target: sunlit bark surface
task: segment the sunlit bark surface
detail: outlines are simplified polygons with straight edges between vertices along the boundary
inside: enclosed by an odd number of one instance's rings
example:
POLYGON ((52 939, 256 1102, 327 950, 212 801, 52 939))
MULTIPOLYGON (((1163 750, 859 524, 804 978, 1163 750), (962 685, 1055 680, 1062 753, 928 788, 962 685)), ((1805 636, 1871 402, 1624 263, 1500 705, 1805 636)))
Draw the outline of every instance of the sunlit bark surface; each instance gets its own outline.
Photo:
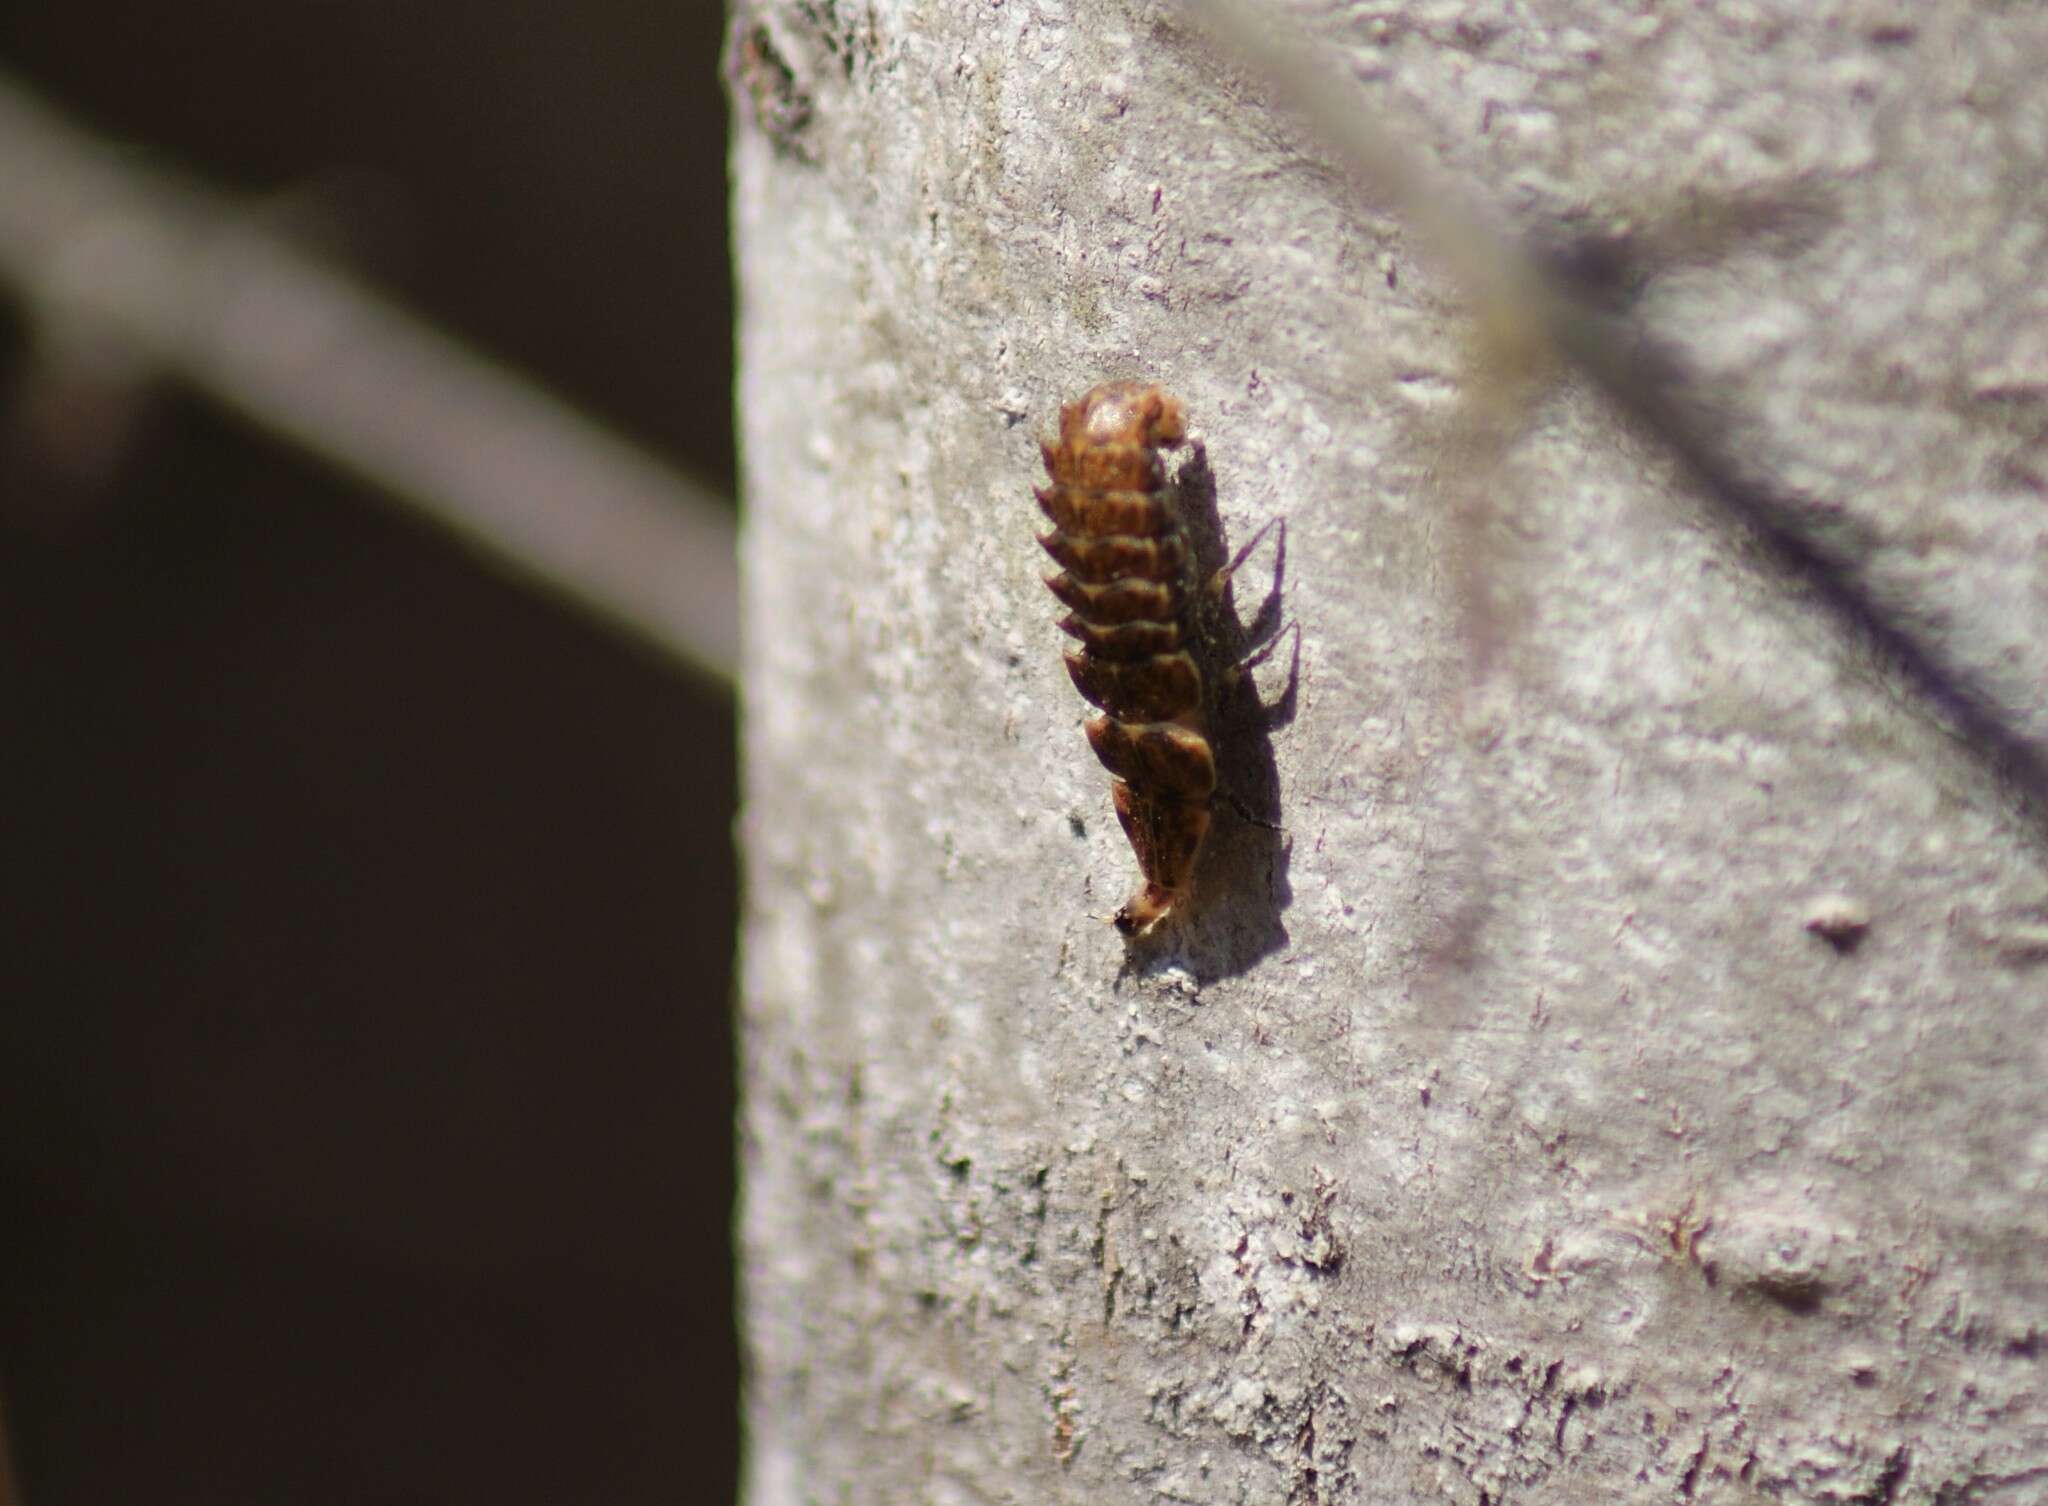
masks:
MULTIPOLYGON (((1306 137, 1170 7, 763 0, 734 21, 747 616, 742 1304, 751 1357, 749 1502, 2021 1502, 2047 1489, 2048 821, 1968 728, 2000 725, 2023 757, 2048 746, 2048 18, 2034 6, 1401 3, 1275 8, 1356 76, 1359 108, 1396 125, 1435 170, 1671 350, 1725 445, 1814 535, 1886 640, 1724 518, 1652 437, 1484 319, 1387 206, 1358 206, 1306 137), (1136 877, 1065 669, 1031 490, 1058 406, 1105 378, 1156 379, 1180 398, 1223 539, 1287 519, 1278 608, 1301 638, 1255 673, 1281 724, 1217 734, 1223 788, 1187 910, 1134 946, 1104 922, 1136 877), (1974 712, 1961 722, 1891 650, 1905 642, 1960 676, 1974 712)), ((1255 554, 1234 592, 1247 624, 1276 592, 1275 554, 1255 554)))

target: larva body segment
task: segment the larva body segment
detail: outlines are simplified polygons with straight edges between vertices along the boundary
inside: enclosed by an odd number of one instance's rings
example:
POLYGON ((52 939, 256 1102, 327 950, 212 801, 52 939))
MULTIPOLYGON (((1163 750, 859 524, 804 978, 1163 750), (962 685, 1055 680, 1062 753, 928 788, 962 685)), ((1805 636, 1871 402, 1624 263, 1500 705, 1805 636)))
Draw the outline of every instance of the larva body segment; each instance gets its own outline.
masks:
POLYGON ((1186 427, 1180 402, 1155 385, 1140 381, 1101 384, 1061 409, 1058 437, 1041 445, 1051 484, 1034 493, 1054 527, 1039 542, 1062 568, 1046 584, 1069 611, 1059 627, 1078 641, 1066 654, 1067 669, 1081 695, 1101 711, 1084 725, 1089 743, 1112 776, 1112 802, 1140 867, 1140 885, 1114 917, 1125 935, 1141 935, 1169 916, 1190 892, 1195 863, 1208 829, 1217 774, 1203 673, 1188 648, 1194 552, 1182 527, 1178 490, 1168 479, 1162 452, 1183 442, 1186 427))

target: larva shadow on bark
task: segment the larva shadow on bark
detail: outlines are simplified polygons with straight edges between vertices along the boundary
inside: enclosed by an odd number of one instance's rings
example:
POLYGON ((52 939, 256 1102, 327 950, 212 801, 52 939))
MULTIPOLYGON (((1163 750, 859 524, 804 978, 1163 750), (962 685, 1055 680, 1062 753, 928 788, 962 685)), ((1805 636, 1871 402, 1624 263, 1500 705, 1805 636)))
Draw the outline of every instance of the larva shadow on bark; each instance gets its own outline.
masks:
POLYGON ((1283 554, 1276 545, 1273 587, 1249 628, 1238 621, 1229 586, 1239 559, 1225 565, 1213 476, 1199 445, 1177 478, 1168 480, 1164 455, 1186 439, 1182 405, 1162 389, 1140 381, 1101 384, 1061 410, 1058 435, 1041 446, 1051 484, 1035 493, 1053 528, 1039 542, 1062 568, 1046 584, 1070 612, 1059 626, 1077 641, 1065 658, 1074 685, 1099 711, 1086 722, 1087 740, 1111 775, 1112 803, 1139 866, 1140 884, 1114 917, 1118 928, 1133 942, 1181 925, 1196 909, 1228 926, 1206 925, 1202 954, 1217 953, 1218 972, 1235 971, 1286 939, 1277 916, 1286 899, 1283 846, 1277 836, 1278 782, 1265 733, 1292 714, 1293 687, 1271 708, 1261 707, 1241 664, 1268 651, 1276 635, 1283 554), (1241 819, 1211 819, 1219 801, 1241 819))
MULTIPOLYGON (((1284 524, 1262 539, 1253 536, 1250 562, 1268 573, 1271 580, 1246 619, 1237 611, 1235 571, 1217 596, 1202 591, 1193 606, 1195 652, 1210 691, 1218 776, 1216 800, 1221 808, 1198 864, 1188 918, 1192 961, 1201 980, 1235 974, 1289 940, 1281 916, 1293 896, 1287 877, 1289 849, 1281 787, 1271 734, 1293 723, 1298 703, 1299 639, 1290 647, 1283 619, 1286 540, 1284 524), (1271 700, 1263 700, 1252 674, 1238 668, 1263 662, 1269 654, 1286 663, 1284 680, 1271 700)), ((1197 581, 1209 582, 1232 560, 1219 514, 1217 484, 1204 447, 1198 440, 1176 476, 1182 521, 1191 543, 1197 581)))

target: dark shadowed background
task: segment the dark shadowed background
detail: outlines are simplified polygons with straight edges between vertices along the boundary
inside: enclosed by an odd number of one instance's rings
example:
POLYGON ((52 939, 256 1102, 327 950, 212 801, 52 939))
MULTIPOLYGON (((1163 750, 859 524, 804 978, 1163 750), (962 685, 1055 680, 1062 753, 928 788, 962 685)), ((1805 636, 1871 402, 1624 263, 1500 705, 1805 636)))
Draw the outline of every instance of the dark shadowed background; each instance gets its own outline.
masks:
MULTIPOLYGON (((733 712, 720 693, 497 576, 351 483, 174 388, 154 395, 80 466, 55 463, 10 420, 38 396, 23 308, 0 306, 0 765, 6 813, 0 839, 0 1390, 28 1503, 721 1502, 734 1490, 736 1361, 730 1309, 733 712)), ((243 197, 362 278, 730 495, 732 460, 720 8, 703 0, 466 0, 278 6, 253 0, 32 0, 0 9, 0 63, 77 123, 243 197)))

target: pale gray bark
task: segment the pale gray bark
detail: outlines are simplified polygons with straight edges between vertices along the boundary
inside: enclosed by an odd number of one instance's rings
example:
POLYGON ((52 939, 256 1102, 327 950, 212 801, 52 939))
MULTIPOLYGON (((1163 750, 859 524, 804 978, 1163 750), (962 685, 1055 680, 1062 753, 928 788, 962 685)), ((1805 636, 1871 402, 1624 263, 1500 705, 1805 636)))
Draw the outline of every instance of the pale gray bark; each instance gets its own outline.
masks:
POLYGON ((1460 189, 1539 242, 1630 227, 1642 322, 1681 350, 1727 444, 1828 547, 1842 590, 1782 570, 1662 449, 1569 378, 1539 389, 1388 207, 1353 211, 1343 182, 1175 10, 1154 5, 766 0, 736 20, 747 620, 743 1294, 752 1502, 2019 1502, 2046 1497, 2048 819, 1986 756, 1986 727, 2023 766, 2048 747, 2048 290, 2048 15, 2024 5, 1372 3, 1275 11, 1352 69, 1361 109, 1400 126, 1460 189), (1131 951, 1101 922, 1133 878, 1059 653, 1028 488, 1056 405, 1103 378, 1143 373, 1186 401, 1232 539, 1286 516, 1285 609, 1303 631, 1296 718, 1270 735, 1283 837, 1221 815, 1197 910, 1163 944, 1131 951), (1972 710, 1955 724, 1928 685, 1960 685, 1972 710))

